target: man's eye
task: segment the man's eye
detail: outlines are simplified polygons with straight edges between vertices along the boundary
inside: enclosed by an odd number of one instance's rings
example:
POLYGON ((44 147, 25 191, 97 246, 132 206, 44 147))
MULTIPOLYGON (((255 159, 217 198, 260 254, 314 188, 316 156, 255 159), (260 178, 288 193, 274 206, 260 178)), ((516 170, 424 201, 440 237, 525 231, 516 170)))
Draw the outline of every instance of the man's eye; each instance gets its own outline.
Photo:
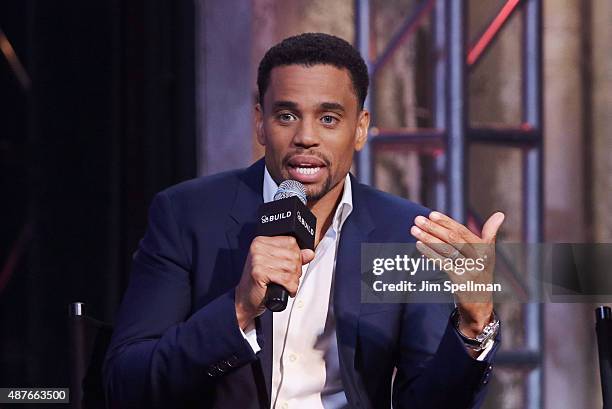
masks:
POLYGON ((327 125, 334 124, 337 122, 337 118, 334 117, 330 115, 324 115, 321 120, 325 124, 329 124, 327 125))
POLYGON ((293 114, 287 113, 283 113, 278 115, 278 117, 281 121, 286 122, 294 121, 296 118, 293 114))

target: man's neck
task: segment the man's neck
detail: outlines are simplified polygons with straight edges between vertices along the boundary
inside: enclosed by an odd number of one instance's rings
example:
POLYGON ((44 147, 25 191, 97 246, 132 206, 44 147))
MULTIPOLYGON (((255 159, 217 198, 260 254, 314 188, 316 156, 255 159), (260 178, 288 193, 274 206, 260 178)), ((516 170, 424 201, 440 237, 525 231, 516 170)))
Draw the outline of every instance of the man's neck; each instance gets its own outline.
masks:
POLYGON ((345 179, 344 177, 343 179, 320 199, 314 202, 308 201, 308 207, 315 216, 317 220, 315 240, 315 248, 321 240, 321 238, 333 222, 333 218, 337 207, 341 199, 344 187, 345 179))

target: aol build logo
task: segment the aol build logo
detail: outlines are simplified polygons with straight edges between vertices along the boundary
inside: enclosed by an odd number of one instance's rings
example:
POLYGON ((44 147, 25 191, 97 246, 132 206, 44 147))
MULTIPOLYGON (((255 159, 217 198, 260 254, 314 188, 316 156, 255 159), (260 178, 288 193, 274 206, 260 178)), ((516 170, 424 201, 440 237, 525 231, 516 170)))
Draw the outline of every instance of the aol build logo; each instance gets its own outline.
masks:
POLYGON ((263 224, 275 221, 277 221, 291 217, 292 212, 291 211, 287 211, 285 212, 279 213, 271 215, 270 216, 266 215, 261 216, 261 223, 263 224))

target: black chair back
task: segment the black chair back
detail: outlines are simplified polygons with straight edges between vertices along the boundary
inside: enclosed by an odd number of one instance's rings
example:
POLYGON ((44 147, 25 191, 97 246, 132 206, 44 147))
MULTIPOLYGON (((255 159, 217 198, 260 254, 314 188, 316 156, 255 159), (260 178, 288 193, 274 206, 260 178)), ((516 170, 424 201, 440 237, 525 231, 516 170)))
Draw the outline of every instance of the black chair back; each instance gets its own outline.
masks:
POLYGON ((596 328, 598 348, 601 381, 603 400, 603 409, 612 409, 612 311, 610 307, 604 306, 600 306, 595 310, 596 314, 596 328))
POLYGON ((102 375, 102 367, 112 332, 112 325, 102 322, 85 314, 85 304, 78 302, 69 304, 69 325, 71 344, 70 353, 71 357, 71 393, 70 400, 72 409, 104 409, 106 406, 102 375))

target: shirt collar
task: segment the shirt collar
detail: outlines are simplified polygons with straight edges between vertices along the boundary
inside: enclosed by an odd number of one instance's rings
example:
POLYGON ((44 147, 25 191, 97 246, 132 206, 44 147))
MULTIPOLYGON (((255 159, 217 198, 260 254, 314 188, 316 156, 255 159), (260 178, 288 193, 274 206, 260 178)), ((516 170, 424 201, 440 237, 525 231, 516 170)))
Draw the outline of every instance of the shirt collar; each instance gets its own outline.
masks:
MULTIPOLYGON (((332 227, 338 233, 342 227, 342 226, 352 211, 353 207, 352 198, 352 189, 350 177, 348 173, 345 178, 342 197, 340 202, 337 207, 333 218, 332 227)), ((267 166, 264 167, 263 190, 263 201, 266 203, 273 201, 274 195, 278 189, 278 186, 268 171, 267 166)))

